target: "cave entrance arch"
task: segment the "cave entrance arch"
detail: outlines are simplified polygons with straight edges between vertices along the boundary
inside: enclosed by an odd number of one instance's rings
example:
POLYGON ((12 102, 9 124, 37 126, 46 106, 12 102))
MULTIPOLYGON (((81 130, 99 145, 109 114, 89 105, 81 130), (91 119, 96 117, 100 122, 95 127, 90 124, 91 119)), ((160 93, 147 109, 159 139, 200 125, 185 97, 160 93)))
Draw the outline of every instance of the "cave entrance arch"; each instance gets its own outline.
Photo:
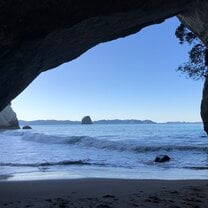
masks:
MULTIPOLYGON (((43 4, 39 1, 35 0, 27 1, 22 2, 14 2, 6 1, 1 5, 0 11, 2 15, 0 18, 1 30, 1 43, 0 48, 1 52, 0 63, 0 70, 1 74, 0 81, 0 111, 7 105, 20 93, 42 72, 58 66, 63 63, 73 60, 89 49, 102 42, 110 41, 119 37, 123 37, 137 32, 146 26, 161 22, 170 17, 177 15, 184 24, 199 36, 206 46, 208 45, 207 33, 208 27, 206 23, 208 18, 207 8, 208 4, 207 0, 182 0, 178 1, 174 0, 140 1, 135 0, 125 1, 114 1, 110 0, 107 2, 104 0, 97 1, 93 0, 87 1, 65 0, 61 3, 57 1, 52 2, 48 1, 43 4)), ((202 106, 207 106, 207 98, 204 97, 202 106)), ((203 119, 206 126, 208 121, 206 114, 203 119)))
MULTIPOLYGON (((169 121, 188 120, 183 118, 179 119, 177 118, 169 119, 164 117, 162 121, 158 119, 160 115, 169 114, 163 110, 162 110, 158 101, 159 100, 163 100, 164 106, 168 107, 169 111, 174 111, 174 109, 179 108, 174 114, 183 114, 184 112, 179 113, 180 111, 179 107, 172 108, 169 106, 176 106, 178 103, 172 104, 175 102, 173 98, 179 96, 170 91, 175 88, 176 84, 172 81, 166 81, 168 77, 176 76, 179 77, 174 69, 184 60, 183 58, 175 64, 172 60, 177 59, 181 55, 180 51, 181 47, 175 37, 175 30, 179 23, 174 18, 163 24, 153 26, 129 38, 121 39, 112 43, 103 44, 86 53, 80 58, 56 69, 53 74, 53 71, 44 73, 43 78, 40 82, 40 86, 48 77, 51 85, 48 85, 49 92, 43 89, 40 97, 35 96, 34 100, 41 100, 44 98, 44 94, 47 95, 51 93, 52 85, 57 86, 53 92, 53 96, 49 96, 49 101, 54 104, 56 99, 60 100, 60 106, 63 105, 67 111, 65 104, 68 100, 66 97, 76 91, 80 96, 84 95, 83 100, 79 100, 77 103, 78 107, 80 103, 85 102, 87 98, 82 91, 77 91, 75 87, 83 86, 80 88, 86 88, 87 93, 97 87, 99 90, 99 83, 103 82, 107 84, 106 86, 102 86, 108 91, 110 91, 108 84, 114 81, 121 89, 119 90, 124 92, 124 97, 128 97, 128 93, 125 89, 125 82, 128 82, 127 87, 134 91, 135 95, 139 99, 133 99, 130 97, 131 101, 129 107, 137 111, 128 111, 128 108, 123 108, 123 112, 129 112, 129 118, 136 119, 150 119, 154 121, 161 122, 169 121), (153 108, 155 112, 161 112, 151 118, 150 112, 144 108, 144 105, 148 106, 149 110, 153 108), (71 85, 67 87, 67 82, 72 83, 74 78, 80 83, 71 90, 71 85), (143 98, 140 98, 140 90, 135 90, 136 88, 140 88, 144 90, 149 87, 151 89, 145 92, 147 98, 142 94, 143 98), (98 81, 98 87, 94 84, 91 88, 86 86, 103 76, 105 79, 98 81), (154 90, 150 83, 152 82, 156 85, 160 85, 160 90, 154 90), (93 78, 93 71, 99 71, 99 77, 93 78), (138 109, 143 108, 144 110, 141 115, 136 109, 136 104, 138 109), (59 77, 64 77, 62 83, 58 82, 59 77), (120 73, 122 75, 121 80, 116 81, 120 73), (172 71, 172 75, 165 73, 168 71, 172 71), (146 84, 142 86, 139 82, 145 82, 146 84), (98 64, 95 60, 99 60, 102 62, 98 64), (111 70, 116 72, 116 74, 111 74, 111 70), (161 82, 167 83, 162 86, 161 82), (176 50, 176 52, 169 52, 172 50, 176 50), (156 49, 152 49, 153 44, 156 49), (164 97, 159 95, 164 93, 164 97), (54 101, 51 97, 56 97, 54 101), (165 56, 168 52, 169 57, 165 56), (120 52, 121 55, 115 55, 120 52), (80 70, 79 68, 83 68, 85 70, 80 70), (64 85, 64 87, 59 87, 60 85, 64 85), (170 44, 167 43, 171 40, 172 40, 170 44), (131 61, 127 61, 129 57, 131 61), (152 62, 155 64, 147 64, 152 62), (139 78, 143 76, 143 80, 139 78), (95 56, 97 52, 99 55, 95 56), (115 71, 117 67, 119 70, 115 71), (142 60, 145 60, 143 64, 142 60), (110 58, 115 56, 115 58, 110 58), (80 62, 83 64, 78 64, 80 62), (147 115, 144 114, 145 111, 147 115)), ((122 103, 119 93, 107 98, 112 105, 119 106, 119 102, 111 101, 116 97, 122 103)), ((77 111, 78 116, 74 119, 79 120, 86 114, 93 116, 93 112, 86 110, 81 113, 77 111)), ((111 119, 122 118, 128 118, 118 114, 116 108, 111 112, 115 112, 115 116, 111 115, 111 119)), ((73 95, 67 105, 72 109, 74 105, 73 95)), ((49 102, 44 105, 42 103, 40 108, 47 110, 48 106, 53 106, 49 102)), ((100 100, 100 97, 91 96, 89 92, 89 100, 100 100)), ((70 112, 66 113, 69 116, 61 119, 71 120, 70 112)), ((100 119, 106 119, 109 112, 104 116, 100 116, 100 119)), ((101 90, 101 97, 105 97, 105 92, 101 90)), ((99 115, 98 110, 94 109, 94 114, 99 115)), ((55 118, 45 116, 44 119, 51 119, 55 118)), ((55 110, 58 104, 54 106, 54 110, 58 112, 59 109, 55 110)), ((182 80, 180 77, 176 82, 182 80)), ((37 85, 36 83, 36 88, 41 88, 37 85)), ((28 100, 33 100, 32 96, 28 100)), ((91 107, 92 103, 87 105, 91 107)), ((36 110, 36 114, 38 115, 38 110, 36 110)), ((26 106, 30 106, 29 102, 26 106)), ((38 102, 36 106, 40 106, 38 102)), ((188 102, 186 106, 190 106, 188 102)), ((183 85, 183 82, 178 84, 183 85)), ((50 113, 53 114, 53 109, 50 113)), ((57 119, 61 120, 60 116, 57 119)), ((36 119, 43 119, 40 117, 36 119)), ((80 104, 80 110, 82 108, 80 104)))

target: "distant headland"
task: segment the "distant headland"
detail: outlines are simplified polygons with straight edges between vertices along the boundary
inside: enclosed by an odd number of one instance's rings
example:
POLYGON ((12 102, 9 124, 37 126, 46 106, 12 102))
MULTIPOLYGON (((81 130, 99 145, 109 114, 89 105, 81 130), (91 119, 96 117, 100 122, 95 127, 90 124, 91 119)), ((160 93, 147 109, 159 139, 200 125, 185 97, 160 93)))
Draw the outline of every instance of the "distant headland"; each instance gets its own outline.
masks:
MULTIPOLYGON (((161 123, 155 122, 151 120, 146 120, 128 119, 123 119, 125 120, 119 119, 113 119, 111 120, 101 120, 93 121, 93 124, 195 124, 199 123, 200 124, 202 122, 167 122, 161 123)), ((80 124, 83 122, 79 121, 63 120, 35 120, 31 121, 19 120, 19 124, 22 125, 69 125, 80 124)))

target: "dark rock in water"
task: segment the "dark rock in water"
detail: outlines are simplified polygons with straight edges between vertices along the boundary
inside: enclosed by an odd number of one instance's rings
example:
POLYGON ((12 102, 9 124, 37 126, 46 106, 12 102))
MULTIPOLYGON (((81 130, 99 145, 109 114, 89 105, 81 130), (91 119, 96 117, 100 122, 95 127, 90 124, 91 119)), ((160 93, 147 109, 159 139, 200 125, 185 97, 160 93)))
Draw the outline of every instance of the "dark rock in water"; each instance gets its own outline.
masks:
POLYGON ((92 120, 91 120, 90 116, 86 116, 82 118, 82 122, 80 123, 85 124, 92 124, 92 120))
POLYGON ((32 127, 27 125, 25 127, 24 125, 22 129, 32 129, 32 127))
POLYGON ((160 155, 156 157, 154 161, 155 162, 165 162, 170 160, 170 157, 166 155, 160 155))

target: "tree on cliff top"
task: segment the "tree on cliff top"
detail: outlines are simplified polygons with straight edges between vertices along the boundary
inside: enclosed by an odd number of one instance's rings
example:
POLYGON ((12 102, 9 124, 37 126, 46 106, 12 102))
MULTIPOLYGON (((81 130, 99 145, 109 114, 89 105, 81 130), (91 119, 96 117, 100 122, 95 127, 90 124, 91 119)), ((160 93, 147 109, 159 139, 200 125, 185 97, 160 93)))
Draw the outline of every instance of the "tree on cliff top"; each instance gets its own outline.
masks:
POLYGON ((186 43, 193 47, 192 48, 188 53, 189 55, 189 60, 181 65, 177 68, 177 71, 181 71, 181 72, 186 74, 189 78, 196 80, 203 78, 206 78, 208 75, 208 50, 199 38, 184 25, 180 23, 180 25, 176 30, 175 34, 178 39, 179 39, 181 45, 182 44, 186 43))

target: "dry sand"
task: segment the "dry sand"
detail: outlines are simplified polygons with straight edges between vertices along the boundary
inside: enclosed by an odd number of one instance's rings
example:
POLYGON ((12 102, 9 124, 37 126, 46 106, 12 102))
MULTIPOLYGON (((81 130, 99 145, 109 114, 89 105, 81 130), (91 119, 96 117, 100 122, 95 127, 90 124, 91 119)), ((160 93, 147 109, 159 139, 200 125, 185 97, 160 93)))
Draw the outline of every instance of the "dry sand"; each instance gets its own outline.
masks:
POLYGON ((24 208, 28 207, 35 208, 48 208, 52 207, 59 208, 65 208, 69 207, 74 208, 119 208, 138 207, 147 208, 164 208, 162 207, 171 208, 184 208, 188 207, 195 208, 208 208, 208 180, 180 180, 176 181, 158 180, 133 180, 111 179, 74 179, 72 180, 58 180, 28 181, 8 182, 10 181, 0 182, 0 208, 24 208))

